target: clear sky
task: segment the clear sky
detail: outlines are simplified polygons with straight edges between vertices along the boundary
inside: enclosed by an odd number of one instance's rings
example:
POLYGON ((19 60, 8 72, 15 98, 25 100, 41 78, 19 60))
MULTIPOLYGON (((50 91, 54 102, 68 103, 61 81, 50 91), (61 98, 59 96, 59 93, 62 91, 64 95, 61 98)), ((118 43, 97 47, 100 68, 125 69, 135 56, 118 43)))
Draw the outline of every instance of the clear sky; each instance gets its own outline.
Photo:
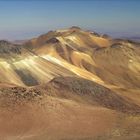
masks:
POLYGON ((85 29, 95 30, 96 32, 107 33, 116 36, 118 35, 123 36, 140 36, 140 0, 0 0, 0 39, 23 39, 32 37, 40 34, 45 33, 50 30, 53 30, 59 28, 66 28, 72 26, 79 26, 85 29))

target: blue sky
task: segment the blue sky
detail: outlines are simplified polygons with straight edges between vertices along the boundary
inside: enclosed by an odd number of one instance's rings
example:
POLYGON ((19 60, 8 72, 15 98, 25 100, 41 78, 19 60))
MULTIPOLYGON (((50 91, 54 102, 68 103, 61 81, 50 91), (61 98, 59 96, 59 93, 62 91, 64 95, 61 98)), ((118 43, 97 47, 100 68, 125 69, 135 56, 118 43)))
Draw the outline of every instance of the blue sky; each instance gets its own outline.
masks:
POLYGON ((21 39, 30 38, 46 32, 50 30, 54 30, 60 28, 66 28, 74 25, 79 26, 85 29, 95 30, 97 32, 104 33, 108 33, 114 36, 140 36, 140 1, 138 0, 0 0, 0 39, 11 39, 9 40, 17 39, 21 39))

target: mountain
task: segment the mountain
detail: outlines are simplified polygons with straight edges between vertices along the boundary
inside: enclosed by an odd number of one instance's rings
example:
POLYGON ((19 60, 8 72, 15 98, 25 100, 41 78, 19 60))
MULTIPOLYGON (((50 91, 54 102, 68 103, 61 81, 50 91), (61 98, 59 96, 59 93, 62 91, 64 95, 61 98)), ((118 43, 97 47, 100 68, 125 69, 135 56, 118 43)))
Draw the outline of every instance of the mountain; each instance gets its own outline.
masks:
POLYGON ((101 35, 95 32, 85 31, 78 27, 74 26, 73 27, 66 29, 51 31, 38 37, 19 43, 12 43, 4 40, 0 41, 0 117, 0 138, 7 140, 15 140, 19 139, 28 140, 98 140, 125 140, 140 139, 140 93, 140 75, 140 44, 133 41, 121 39, 113 39, 107 35, 101 35))
POLYGON ((1 68, 0 71, 1 77, 0 82, 2 83, 6 83, 24 86, 29 86, 38 85, 39 83, 46 82, 52 79, 53 77, 61 75, 66 76, 74 75, 73 73, 68 70, 60 66, 54 64, 38 56, 33 52, 29 51, 30 50, 23 48, 26 46, 22 45, 12 44, 6 41, 0 41, 0 54, 1 52, 0 60, 0 64, 1 68))
POLYGON ((140 39, 139 35, 137 36, 135 36, 123 37, 122 38, 130 40, 134 42, 136 42, 140 43, 140 39))
POLYGON ((140 51, 139 45, 129 41, 125 40, 119 40, 115 39, 107 38, 103 36, 100 36, 95 33, 87 31, 84 31, 78 28, 71 28, 67 30, 56 31, 52 31, 35 39, 30 40, 27 44, 28 48, 32 49, 35 53, 45 59, 68 68, 76 74, 88 79, 95 81, 106 82, 104 83, 109 84, 123 88, 131 88, 135 87, 139 88, 140 86, 139 84, 140 80, 139 73, 140 69, 139 65, 140 61, 139 59, 140 51), (85 72, 88 73, 89 74, 85 74, 85 72), (61 64, 58 62, 61 61, 61 64))
POLYGON ((25 40, 16 40, 12 41, 12 43, 21 45, 26 42, 27 42, 26 38, 25 40))

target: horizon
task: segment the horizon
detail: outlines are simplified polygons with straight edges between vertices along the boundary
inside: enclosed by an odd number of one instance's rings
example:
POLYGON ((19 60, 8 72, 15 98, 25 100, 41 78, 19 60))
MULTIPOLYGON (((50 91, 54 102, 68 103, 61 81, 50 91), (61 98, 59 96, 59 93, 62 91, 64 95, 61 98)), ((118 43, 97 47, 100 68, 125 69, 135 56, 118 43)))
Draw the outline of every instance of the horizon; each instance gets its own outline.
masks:
POLYGON ((97 1, 99 0, 85 0, 87 1, 81 0, 70 0, 66 1, 62 0, 33 0, 25 1, 27 0, 16 1, 18 0, 5 1, 1 0, 0 3, 1 7, 0 12, 1 21, 0 32, 1 30, 0 36, 0 40, 4 39, 9 40, 22 40, 32 38, 48 32, 48 31, 53 30, 59 29, 68 28, 72 26, 77 26, 83 29, 88 30, 94 31, 100 33, 107 34, 113 37, 140 37, 140 20, 137 16, 140 12, 140 1, 134 0, 133 1, 129 0, 123 1, 119 0, 117 1, 103 0, 97 1))

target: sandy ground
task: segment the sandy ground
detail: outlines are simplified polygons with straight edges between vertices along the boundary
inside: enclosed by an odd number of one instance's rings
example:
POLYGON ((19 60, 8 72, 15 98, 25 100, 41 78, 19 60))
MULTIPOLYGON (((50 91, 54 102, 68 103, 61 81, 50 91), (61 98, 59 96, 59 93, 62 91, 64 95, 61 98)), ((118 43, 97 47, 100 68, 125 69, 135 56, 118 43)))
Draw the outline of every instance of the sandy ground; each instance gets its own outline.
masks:
POLYGON ((92 137, 100 135, 104 135, 102 134, 107 133, 114 127, 117 120, 117 114, 113 111, 100 107, 94 107, 87 105, 79 104, 73 101, 67 100, 58 99, 53 97, 47 97, 47 99, 41 103, 35 104, 28 104, 14 108, 9 108, 9 111, 5 108, 2 109, 0 113, 0 132, 1 139, 6 140, 17 140, 24 139, 22 140, 31 139, 35 139, 39 140, 41 138, 42 140, 45 139, 47 140, 52 139, 62 139, 81 138, 92 137))
POLYGON ((101 107, 92 106, 85 104, 81 104, 71 100, 61 99, 47 96, 46 98, 37 103, 29 103, 22 105, 18 106, 15 108, 2 108, 0 112, 0 139, 3 140, 97 140, 109 140, 107 139, 114 140, 136 140, 130 138, 139 138, 140 126, 140 116, 134 117, 129 117, 121 113, 114 111, 101 107))

